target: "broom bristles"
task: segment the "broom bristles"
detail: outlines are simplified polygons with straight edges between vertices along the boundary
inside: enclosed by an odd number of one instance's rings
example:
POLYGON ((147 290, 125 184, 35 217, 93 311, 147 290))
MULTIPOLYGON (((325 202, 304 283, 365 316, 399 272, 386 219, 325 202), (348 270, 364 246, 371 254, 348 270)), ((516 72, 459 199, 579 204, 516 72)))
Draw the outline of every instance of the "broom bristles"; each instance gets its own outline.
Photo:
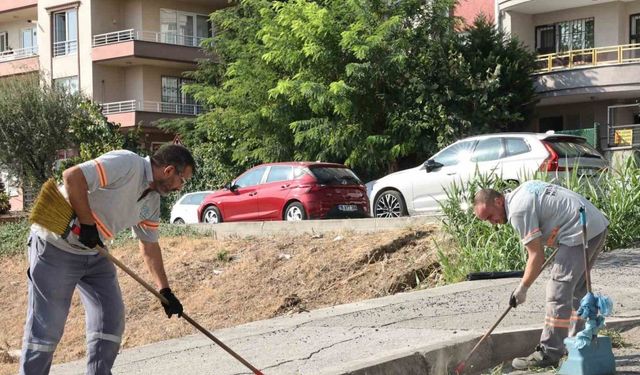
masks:
POLYGON ((54 179, 49 179, 43 185, 36 199, 31 211, 29 219, 31 223, 35 223, 54 233, 60 235, 64 235, 74 217, 74 213, 70 204, 59 191, 54 179))

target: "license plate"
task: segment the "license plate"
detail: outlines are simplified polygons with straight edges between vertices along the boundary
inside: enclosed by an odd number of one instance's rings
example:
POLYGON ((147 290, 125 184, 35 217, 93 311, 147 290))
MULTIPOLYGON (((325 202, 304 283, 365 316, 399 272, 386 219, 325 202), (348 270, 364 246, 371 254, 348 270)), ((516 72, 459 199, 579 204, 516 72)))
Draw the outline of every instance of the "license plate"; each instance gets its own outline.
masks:
POLYGON ((355 205, 338 205, 338 210, 343 211, 352 212, 357 211, 357 206, 355 205))

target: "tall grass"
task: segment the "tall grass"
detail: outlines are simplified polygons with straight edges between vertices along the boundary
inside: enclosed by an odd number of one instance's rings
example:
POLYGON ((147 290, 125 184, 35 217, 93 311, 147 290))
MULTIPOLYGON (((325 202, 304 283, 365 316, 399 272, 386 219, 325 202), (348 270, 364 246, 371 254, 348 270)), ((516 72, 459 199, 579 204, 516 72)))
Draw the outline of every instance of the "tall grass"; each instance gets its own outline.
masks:
MULTIPOLYGON (((517 234, 510 225, 493 226, 489 223, 477 220, 473 213, 472 201, 476 191, 485 188, 492 188, 502 192, 515 187, 514 183, 505 181, 495 174, 481 174, 476 171, 475 176, 466 184, 454 184, 446 191, 447 199, 440 204, 444 214, 443 228, 450 237, 451 244, 438 243, 438 256, 442 269, 444 283, 462 281, 468 273, 484 271, 503 271, 523 269, 526 261, 526 254, 517 234)), ((584 196, 603 212, 610 222, 606 250, 631 246, 636 244, 640 239, 640 199, 640 170, 633 158, 629 158, 619 169, 602 173, 595 177, 580 176, 575 169, 569 176, 561 178, 543 173, 523 174, 518 178, 522 182, 533 179, 543 180, 560 184, 584 196)))

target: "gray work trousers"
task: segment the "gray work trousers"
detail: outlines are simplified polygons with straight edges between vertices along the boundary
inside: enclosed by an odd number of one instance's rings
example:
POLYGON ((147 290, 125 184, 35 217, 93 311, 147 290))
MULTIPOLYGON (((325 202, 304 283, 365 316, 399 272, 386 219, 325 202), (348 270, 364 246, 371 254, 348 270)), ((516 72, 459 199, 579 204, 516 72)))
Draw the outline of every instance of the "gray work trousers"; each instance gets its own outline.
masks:
POLYGON ((48 374, 52 363, 53 354, 62 335, 75 288, 79 290, 81 299, 85 309, 87 344, 87 374, 96 375, 111 375, 111 369, 118 353, 124 328, 124 307, 114 265, 102 255, 77 255, 61 250, 31 232, 28 243, 29 259, 28 308, 24 334, 20 370, 20 375, 35 375, 48 374))
MULTIPOLYGON (((563 340, 568 336, 573 337, 584 328, 584 321, 577 316, 576 312, 580 305, 581 300, 587 292, 585 273, 585 265, 583 245, 573 246, 568 246, 560 244, 551 271, 551 278, 547 284, 546 295, 546 312, 545 323, 542 333, 540 342, 546 354, 553 359, 558 359, 563 356, 565 351, 563 340)), ((607 232, 606 230, 588 241, 588 267, 590 271, 605 244, 607 232)))

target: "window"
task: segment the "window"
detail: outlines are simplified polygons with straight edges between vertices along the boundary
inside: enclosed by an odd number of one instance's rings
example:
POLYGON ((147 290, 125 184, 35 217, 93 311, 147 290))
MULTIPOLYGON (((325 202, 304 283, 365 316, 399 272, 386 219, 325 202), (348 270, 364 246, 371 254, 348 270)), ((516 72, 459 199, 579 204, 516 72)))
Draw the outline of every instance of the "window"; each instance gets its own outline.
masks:
POLYGON ((77 30, 78 26, 77 21, 77 9, 70 9, 70 10, 59 12, 53 14, 53 32, 54 36, 53 53, 53 57, 71 54, 77 52, 77 30))
POLYGON ((293 168, 289 166, 271 166, 266 182, 273 182, 291 180, 293 173, 293 168))
POLYGON ((504 154, 503 150, 502 139, 500 138, 487 138, 479 141, 477 146, 475 149, 471 160, 475 162, 483 162, 497 160, 501 158, 504 154))
POLYGON ((475 141, 466 141, 462 142, 456 143, 443 150, 434 157, 433 160, 446 166, 455 165, 462 161, 468 161, 472 151, 473 147, 476 143, 475 141))
POLYGON ((197 193, 191 194, 185 197, 181 203, 183 205, 200 205, 205 197, 211 193, 206 192, 208 193, 197 193))
POLYGON ((552 25, 536 26, 536 51, 541 54, 593 48, 594 46, 594 18, 587 18, 560 22, 552 25))
POLYGON ((640 43, 640 14, 634 14, 630 16, 630 43, 640 43))
POLYGON ((78 76, 72 76, 68 77, 60 78, 53 80, 54 87, 64 90, 72 94, 78 93, 79 89, 78 84, 78 76))
POLYGON ((362 183, 356 175, 348 168, 318 166, 311 166, 309 169, 319 184, 335 185, 360 184, 362 183))
POLYGON ((160 9, 161 37, 162 42, 190 46, 199 46, 201 39, 212 36, 212 28, 208 16, 199 14, 162 8, 160 9))
POLYGON ((239 188, 258 185, 261 181, 264 173, 267 167, 259 167, 261 168, 254 169, 247 172, 238 179, 235 183, 239 188))
POLYGON ((540 54, 544 54, 551 53, 555 52, 555 29, 554 25, 536 26, 536 52, 540 54))
POLYGON ((529 152, 530 148, 528 144, 524 139, 516 138, 505 138, 506 150, 506 156, 512 156, 521 154, 529 152))
POLYGON ((32 28, 21 29, 21 41, 20 39, 21 48, 27 49, 31 49, 35 51, 37 47, 37 28, 34 27, 32 28))
POLYGON ((183 86, 194 82, 192 80, 176 77, 162 77, 162 91, 161 95, 162 107, 162 112, 185 114, 198 114, 199 110, 192 96, 183 92, 183 86))
POLYGON ((8 45, 8 36, 7 32, 0 32, 0 52, 2 52, 8 50, 9 46, 8 45))

